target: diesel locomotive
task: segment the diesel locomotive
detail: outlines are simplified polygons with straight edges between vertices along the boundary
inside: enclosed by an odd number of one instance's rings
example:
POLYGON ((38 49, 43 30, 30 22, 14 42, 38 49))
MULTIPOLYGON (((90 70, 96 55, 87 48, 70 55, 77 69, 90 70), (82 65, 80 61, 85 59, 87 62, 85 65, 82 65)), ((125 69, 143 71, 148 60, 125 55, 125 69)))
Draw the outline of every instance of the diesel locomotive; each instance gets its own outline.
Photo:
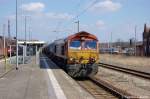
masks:
POLYGON ((84 31, 81 31, 81 32, 71 35, 64 39, 55 40, 54 42, 44 47, 42 51, 46 55, 54 62, 60 67, 64 69, 71 77, 76 78, 81 78, 90 76, 94 76, 98 71, 99 50, 99 43, 97 37, 94 35, 84 31))

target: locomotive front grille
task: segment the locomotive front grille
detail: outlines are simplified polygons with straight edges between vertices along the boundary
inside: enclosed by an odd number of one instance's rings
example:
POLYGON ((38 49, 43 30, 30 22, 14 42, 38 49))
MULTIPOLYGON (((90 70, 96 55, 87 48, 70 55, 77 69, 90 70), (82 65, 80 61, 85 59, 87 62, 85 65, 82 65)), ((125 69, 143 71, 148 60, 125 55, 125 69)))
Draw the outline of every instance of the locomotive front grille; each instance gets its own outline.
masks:
POLYGON ((94 51, 86 51, 82 50, 84 51, 70 51, 68 55, 69 58, 68 63, 72 63, 85 64, 93 63, 97 62, 98 58, 98 52, 94 51))

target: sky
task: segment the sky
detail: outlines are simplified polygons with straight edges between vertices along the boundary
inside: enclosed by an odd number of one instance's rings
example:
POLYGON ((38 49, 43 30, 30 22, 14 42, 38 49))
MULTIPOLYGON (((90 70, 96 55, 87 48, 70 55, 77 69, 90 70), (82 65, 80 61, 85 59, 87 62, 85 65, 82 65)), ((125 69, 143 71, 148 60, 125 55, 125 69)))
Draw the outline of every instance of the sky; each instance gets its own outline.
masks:
MULTIPOLYGON (((136 30, 137 40, 141 41, 142 39, 142 35, 145 22, 150 28, 150 15, 149 11, 150 9, 149 3, 150 5, 150 0, 18 0, 18 35, 21 40, 25 37, 25 15, 27 19, 26 25, 27 35, 29 38, 29 33, 31 33, 31 37, 32 39, 43 40, 47 42, 50 42, 56 39, 68 37, 66 36, 73 34, 77 32, 77 25, 76 21, 80 20, 80 31, 86 31, 93 34, 97 36, 100 42, 107 42, 111 41, 111 37, 113 41, 117 41, 119 39, 122 41, 129 41, 130 38, 134 38, 135 36, 135 28, 136 26, 136 30), (112 37, 111 36, 112 33, 112 37)), ((4 34, 3 33, 3 24, 7 25, 7 21, 10 20, 11 30, 11 36, 15 36, 15 9, 16 5, 15 4, 16 0, 0 0, 0 35, 4 34)), ((5 32, 7 33, 7 27, 6 28, 5 32)))

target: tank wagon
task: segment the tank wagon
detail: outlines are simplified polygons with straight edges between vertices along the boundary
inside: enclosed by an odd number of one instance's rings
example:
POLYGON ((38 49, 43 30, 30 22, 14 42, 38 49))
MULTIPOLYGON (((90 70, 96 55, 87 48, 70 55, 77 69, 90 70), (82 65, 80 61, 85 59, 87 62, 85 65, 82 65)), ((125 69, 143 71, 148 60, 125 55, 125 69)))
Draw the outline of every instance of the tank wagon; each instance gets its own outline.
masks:
POLYGON ((97 37, 92 34, 89 33, 84 31, 81 31, 81 32, 71 35, 64 39, 55 40, 54 42, 44 47, 42 51, 54 62, 59 66, 65 70, 71 77, 76 78, 81 78, 90 76, 94 76, 98 71, 99 50, 99 46, 97 37))

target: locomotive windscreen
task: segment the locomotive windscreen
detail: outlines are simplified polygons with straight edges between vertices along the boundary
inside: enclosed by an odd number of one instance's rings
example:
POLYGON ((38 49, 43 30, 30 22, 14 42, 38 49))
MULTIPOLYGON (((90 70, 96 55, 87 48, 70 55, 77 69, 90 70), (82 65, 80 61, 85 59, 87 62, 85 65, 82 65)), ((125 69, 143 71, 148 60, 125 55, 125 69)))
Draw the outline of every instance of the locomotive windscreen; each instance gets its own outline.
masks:
POLYGON ((95 40, 87 40, 89 41, 85 41, 84 46, 85 49, 96 49, 97 43, 95 40))
POLYGON ((86 50, 90 49, 88 50, 95 50, 97 47, 97 41, 93 40, 86 40, 82 41, 78 40, 74 40, 70 42, 70 44, 69 48, 72 49, 76 49, 80 50, 82 47, 83 51, 85 49, 86 50))
POLYGON ((81 49, 81 41, 77 40, 73 40, 75 41, 71 41, 70 46, 69 48, 72 49, 81 49))

